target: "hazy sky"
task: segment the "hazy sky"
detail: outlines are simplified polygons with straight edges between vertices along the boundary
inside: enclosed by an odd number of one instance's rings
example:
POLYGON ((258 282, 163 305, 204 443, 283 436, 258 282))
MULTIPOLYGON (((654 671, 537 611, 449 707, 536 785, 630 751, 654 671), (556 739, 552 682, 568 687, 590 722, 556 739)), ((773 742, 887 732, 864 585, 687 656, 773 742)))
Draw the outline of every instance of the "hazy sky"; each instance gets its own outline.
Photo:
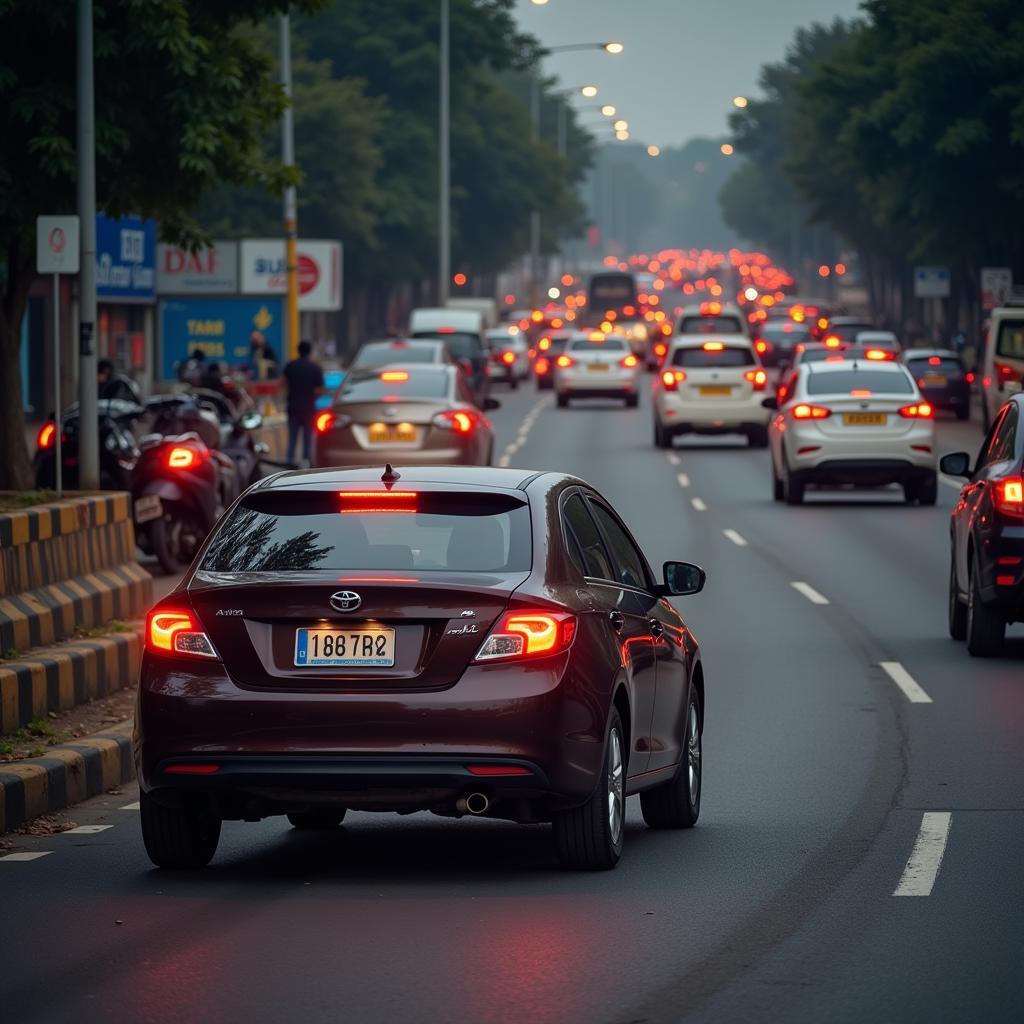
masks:
MULTIPOLYGON (((847 18, 857 13, 858 0, 549 0, 545 6, 536 6, 528 0, 517 0, 518 23, 548 46, 616 40, 625 43, 625 52, 614 57, 600 51, 554 54, 545 61, 546 73, 557 76, 566 88, 592 83, 601 89, 597 100, 575 99, 577 107, 600 101, 613 104, 629 123, 633 138, 648 144, 676 145, 695 135, 725 135, 734 95, 756 95, 756 81, 761 64, 781 60, 797 27, 839 16, 847 18)), ((582 115, 586 126, 599 126, 603 116, 597 111, 582 115)))

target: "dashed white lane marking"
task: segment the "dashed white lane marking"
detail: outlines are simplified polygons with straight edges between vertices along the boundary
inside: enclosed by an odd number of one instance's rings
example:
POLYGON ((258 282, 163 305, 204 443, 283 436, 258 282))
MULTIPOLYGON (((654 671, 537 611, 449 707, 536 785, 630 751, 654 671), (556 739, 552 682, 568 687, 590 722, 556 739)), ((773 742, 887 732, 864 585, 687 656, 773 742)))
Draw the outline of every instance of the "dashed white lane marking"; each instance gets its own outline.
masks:
POLYGON ((139 800, 122 806, 123 807, 118 808, 123 811, 138 811, 141 809, 139 800))
POLYGON ((828 599, 808 584, 804 582, 796 581, 792 581, 791 586, 813 603, 817 605, 827 605, 830 603, 828 599))
POLYGON ((87 835, 98 834, 114 826, 109 825, 84 825, 65 830, 61 835, 87 835))
POLYGON ((735 530, 727 528, 722 531, 725 537, 731 541, 735 545, 740 547, 747 546, 747 542, 744 537, 735 530))
POLYGON ((925 812, 923 816, 919 834, 893 896, 929 896, 937 878, 947 843, 952 817, 951 812, 925 812))
POLYGON ((498 460, 497 465, 501 467, 509 467, 511 459, 526 442, 537 418, 549 402, 549 396, 544 396, 536 402, 524 418, 517 432, 516 440, 507 445, 498 460))
POLYGON ((932 703, 932 699, 899 662, 881 662, 880 666, 901 690, 911 703, 932 703))
POLYGON ((958 478, 949 477, 940 473, 938 478, 940 482, 960 492, 966 481, 958 478))
POLYGON ((691 504, 694 509, 698 511, 703 511, 707 510, 707 506, 703 500, 698 498, 691 499, 691 504))
POLYGON ((666 455, 667 460, 674 466, 678 466, 680 463, 680 459, 678 455, 672 452, 668 452, 666 455))
POLYGON ((12 853, 0 858, 0 864, 11 862, 26 862, 33 861, 51 854, 54 851, 35 851, 31 852, 20 852, 12 853))
POLYGON ((680 487, 685 488, 690 487, 690 479, 686 473, 678 473, 677 476, 677 481, 680 487))
POLYGON ((498 466, 501 468, 507 468, 510 464, 511 460, 509 454, 503 454, 498 460, 498 466))

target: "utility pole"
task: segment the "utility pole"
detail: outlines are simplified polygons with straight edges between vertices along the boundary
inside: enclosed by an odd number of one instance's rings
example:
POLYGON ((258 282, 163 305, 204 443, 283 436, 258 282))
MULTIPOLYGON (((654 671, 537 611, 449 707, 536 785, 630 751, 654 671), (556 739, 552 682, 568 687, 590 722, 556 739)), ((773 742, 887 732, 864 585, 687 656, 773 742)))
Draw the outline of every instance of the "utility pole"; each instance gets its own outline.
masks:
POLYGON ((438 264, 438 306, 446 306, 450 293, 451 226, 450 221, 450 17, 449 0, 440 0, 440 57, 439 80, 439 241, 438 264))
MULTIPOLYGON (((530 286, 529 295, 531 308, 538 308, 540 297, 540 252, 541 218, 539 210, 535 209, 530 213, 530 286)), ((539 140, 540 118, 540 69, 538 65, 531 75, 530 109, 531 125, 531 140, 534 144, 539 140)))
POLYGON ((96 223, 93 16, 92 0, 78 0, 77 67, 77 106, 76 133, 78 170, 77 199, 80 228, 79 311, 79 488, 83 490, 99 489, 99 455, 95 333, 97 314, 96 285, 96 223))
MULTIPOLYGON (((298 279, 297 250, 297 198, 295 184, 290 184, 285 188, 283 213, 285 234, 287 327, 286 336, 287 358, 296 358, 299 340, 298 279)), ((290 44, 290 16, 286 13, 280 16, 280 47, 281 81, 287 102, 282 119, 282 146, 283 164, 292 171, 295 165, 290 44)))

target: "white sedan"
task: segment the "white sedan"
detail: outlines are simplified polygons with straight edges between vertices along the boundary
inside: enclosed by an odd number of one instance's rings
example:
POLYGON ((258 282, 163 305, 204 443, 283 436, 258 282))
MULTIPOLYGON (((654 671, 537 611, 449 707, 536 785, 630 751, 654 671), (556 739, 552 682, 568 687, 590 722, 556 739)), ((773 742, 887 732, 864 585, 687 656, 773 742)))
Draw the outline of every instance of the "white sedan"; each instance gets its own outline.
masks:
POLYGON ((907 503, 934 505, 937 497, 937 469, 933 407, 923 399, 912 375, 899 363, 848 360, 800 364, 794 386, 770 423, 770 441, 773 470, 773 497, 791 504, 802 503, 807 485, 878 487, 894 483, 902 484, 907 503))
POLYGON ((640 361, 632 352, 626 339, 618 335, 593 332, 569 341, 564 352, 555 358, 553 383, 559 407, 566 407, 572 398, 611 397, 623 399, 628 407, 636 407, 639 400, 640 361))

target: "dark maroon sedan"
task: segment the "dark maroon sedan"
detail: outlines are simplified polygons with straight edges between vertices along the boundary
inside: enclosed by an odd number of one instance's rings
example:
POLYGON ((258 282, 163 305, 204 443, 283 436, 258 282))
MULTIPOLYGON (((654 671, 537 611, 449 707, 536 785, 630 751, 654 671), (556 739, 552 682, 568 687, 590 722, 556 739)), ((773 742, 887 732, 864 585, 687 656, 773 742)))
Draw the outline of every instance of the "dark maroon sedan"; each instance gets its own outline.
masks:
POLYGON ((179 587, 149 613, 134 740, 145 845, 154 864, 169 867, 203 866, 215 853, 222 820, 285 814, 296 828, 334 828, 349 809, 483 815, 523 822, 551 821, 562 862, 576 868, 611 869, 622 851, 625 796, 639 792, 645 821, 654 828, 690 828, 699 814, 705 687, 697 643, 666 597, 699 592, 705 573, 687 562, 667 562, 660 580, 611 506, 586 483, 570 476, 513 469, 386 468, 281 473, 252 487, 220 522, 179 587))

